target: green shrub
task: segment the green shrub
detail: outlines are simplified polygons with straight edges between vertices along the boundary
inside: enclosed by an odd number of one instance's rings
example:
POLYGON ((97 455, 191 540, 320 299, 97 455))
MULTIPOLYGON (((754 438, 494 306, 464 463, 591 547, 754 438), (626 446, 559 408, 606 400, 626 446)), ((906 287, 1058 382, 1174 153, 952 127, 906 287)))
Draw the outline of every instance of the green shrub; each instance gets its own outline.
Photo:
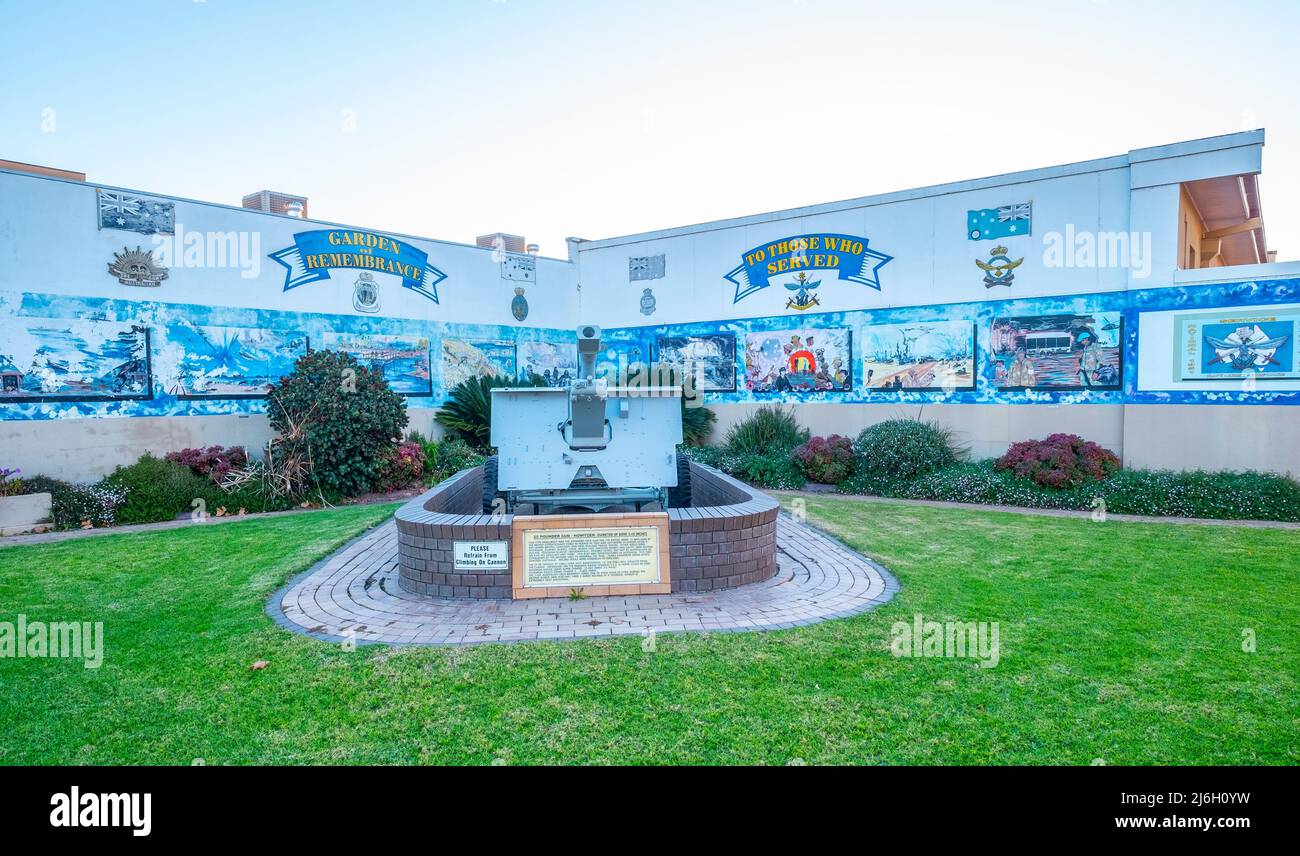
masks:
POLYGON ((434 477, 435 483, 443 480, 462 470, 482 464, 485 456, 461 439, 453 438, 443 442, 439 445, 434 477))
POLYGON ((695 462, 711 466, 737 478, 763 488, 793 490, 802 488, 807 482, 799 463, 788 453, 765 454, 761 453, 739 453, 723 448, 704 446, 689 446, 684 444, 678 448, 682 453, 695 462))
POLYGON ((895 419, 881 422, 864 429, 853 443, 856 479, 869 484, 884 483, 899 479, 908 480, 950 466, 964 456, 965 451, 954 444, 952 431, 935 423, 913 419, 895 419))
POLYGON ((423 451, 425 460, 425 468, 426 472, 436 466, 439 443, 434 439, 427 437, 417 430, 412 430, 407 432, 406 439, 409 442, 417 443, 423 451))
POLYGON ((52 519, 56 528, 74 528, 83 526, 87 522, 95 528, 115 525, 117 511, 125 500, 126 492, 123 488, 106 484, 92 485, 75 484, 41 475, 37 475, 23 480, 23 492, 27 494, 50 492, 52 499, 52 519))
POLYGON ((125 490, 125 500, 115 514, 117 524, 134 524, 166 521, 198 509, 214 514, 218 507, 229 505, 228 495, 208 479, 193 472, 188 466, 145 454, 134 464, 119 467, 104 480, 103 484, 125 490))
POLYGON ((806 479, 802 470, 796 461, 788 454, 781 455, 743 454, 732 464, 730 474, 761 488, 798 490, 805 485, 806 479))
POLYGON ((898 498, 1016 506, 1043 509, 1100 510, 1117 514, 1194 517, 1212 519, 1244 519, 1300 521, 1300 483, 1285 476, 1253 472, 1229 472, 1118 470, 1102 481, 1064 488, 1044 486, 1015 476, 1013 472, 996 468, 992 460, 973 463, 959 463, 914 479, 881 479, 872 481, 855 474, 838 487, 842 492, 871 494, 898 498))
POLYGON ((781 452, 787 454, 810 439, 811 434, 809 430, 800 426, 794 412, 779 405, 762 405, 748 417, 732 426, 727 434, 725 443, 727 450, 741 454, 765 454, 774 456, 781 452))
POLYGON ((504 376, 484 376, 469 378, 455 386, 449 393, 448 399, 435 415, 435 420, 446 429, 452 437, 461 439, 475 448, 486 450, 490 445, 491 411, 491 388, 544 387, 547 383, 541 376, 534 374, 526 379, 516 379, 504 376))
POLYGON ((270 388, 267 411, 272 425, 281 436, 284 455, 306 461, 312 482, 328 494, 351 496, 368 491, 377 478, 382 455, 401 435, 408 421, 404 398, 392 391, 380 373, 358 363, 351 355, 327 350, 312 351, 298 359, 292 372, 270 388))

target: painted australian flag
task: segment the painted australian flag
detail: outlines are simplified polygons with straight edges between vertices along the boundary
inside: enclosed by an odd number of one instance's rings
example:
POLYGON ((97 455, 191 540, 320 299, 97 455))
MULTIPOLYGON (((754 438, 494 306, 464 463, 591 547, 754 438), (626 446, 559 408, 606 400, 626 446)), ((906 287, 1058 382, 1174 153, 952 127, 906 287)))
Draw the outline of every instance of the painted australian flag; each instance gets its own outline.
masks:
POLYGON ((175 224, 174 203, 125 193, 100 190, 98 194, 100 228, 110 228, 149 234, 174 234, 175 224))
POLYGON ((1031 234, 1031 225, 1032 203, 1027 202, 990 209, 968 210, 968 236, 970 240, 984 240, 1027 235, 1031 234))

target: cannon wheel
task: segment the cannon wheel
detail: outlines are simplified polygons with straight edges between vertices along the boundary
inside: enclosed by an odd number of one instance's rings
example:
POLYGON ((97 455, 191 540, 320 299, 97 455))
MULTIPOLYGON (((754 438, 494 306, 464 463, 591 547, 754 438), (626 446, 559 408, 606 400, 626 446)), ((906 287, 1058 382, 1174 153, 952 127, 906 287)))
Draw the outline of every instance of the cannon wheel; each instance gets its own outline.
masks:
POLYGON ((669 488, 669 506, 676 508, 685 508, 691 506, 692 497, 690 461, 684 454, 677 453, 676 457, 677 479, 677 486, 669 488))
POLYGON ((505 495, 497 490, 498 482, 498 456, 490 456, 483 461, 482 508, 484 514, 492 514, 496 512, 495 501, 499 499, 504 499, 505 495))

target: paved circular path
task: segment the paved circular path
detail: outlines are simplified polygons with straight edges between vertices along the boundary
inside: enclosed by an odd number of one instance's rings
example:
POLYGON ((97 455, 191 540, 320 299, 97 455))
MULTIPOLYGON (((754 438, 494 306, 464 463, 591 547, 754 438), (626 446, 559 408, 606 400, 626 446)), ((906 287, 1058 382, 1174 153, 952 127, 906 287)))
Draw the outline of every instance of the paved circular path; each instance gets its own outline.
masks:
POLYGON ((326 640, 405 645, 432 645, 584 638, 685 631, 716 632, 787 628, 863 612, 891 599, 899 587, 892 575, 875 563, 816 530, 781 513, 777 522, 778 573, 767 582, 716 592, 590 598, 574 601, 563 598, 512 600, 437 598, 410 594, 397 587, 396 527, 391 521, 358 538, 294 580, 272 597, 267 610, 285 628, 326 640))

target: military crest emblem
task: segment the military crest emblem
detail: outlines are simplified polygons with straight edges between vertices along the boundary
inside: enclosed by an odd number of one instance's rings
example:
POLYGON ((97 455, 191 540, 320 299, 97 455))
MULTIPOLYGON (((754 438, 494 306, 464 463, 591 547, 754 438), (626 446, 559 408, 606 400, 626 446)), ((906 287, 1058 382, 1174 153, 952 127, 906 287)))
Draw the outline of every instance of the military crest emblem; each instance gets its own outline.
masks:
POLYGON ((362 272, 354 285, 353 306, 357 311, 367 313, 376 313, 380 307, 380 299, 377 285, 372 274, 362 272))
POLYGON ((809 281, 806 272, 800 272, 795 282, 784 285, 786 289, 796 293, 787 300, 786 308, 803 311, 820 304, 819 298, 811 292, 820 286, 821 280, 809 281))
POLYGON ((138 245, 134 250, 124 247, 122 253, 114 253, 114 260, 108 264, 108 272, 124 285, 148 287, 158 287, 163 280, 168 278, 169 272, 154 259, 151 251, 145 251, 138 245))
POLYGON ((649 317, 655 311, 657 303, 651 288, 645 288, 640 299, 640 313, 649 317))
POLYGON ((524 288, 515 286, 514 291, 515 295, 511 302, 511 311, 514 318, 518 321, 522 322, 527 318, 529 310, 528 303, 524 295, 524 288))
POLYGON ((1007 255, 1009 251, 1007 247, 999 245, 994 247, 987 262, 977 259, 975 261, 976 266, 985 272, 984 283, 987 289, 999 285, 1010 286, 1014 279, 1013 271, 1023 263, 1024 258, 1013 260, 1007 255))

